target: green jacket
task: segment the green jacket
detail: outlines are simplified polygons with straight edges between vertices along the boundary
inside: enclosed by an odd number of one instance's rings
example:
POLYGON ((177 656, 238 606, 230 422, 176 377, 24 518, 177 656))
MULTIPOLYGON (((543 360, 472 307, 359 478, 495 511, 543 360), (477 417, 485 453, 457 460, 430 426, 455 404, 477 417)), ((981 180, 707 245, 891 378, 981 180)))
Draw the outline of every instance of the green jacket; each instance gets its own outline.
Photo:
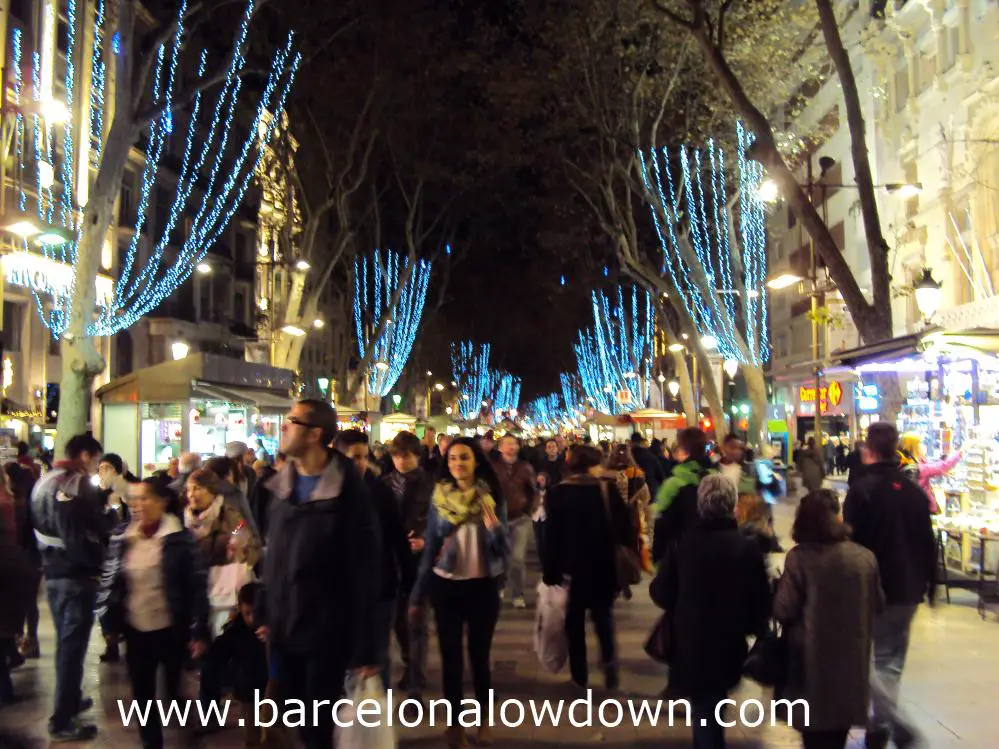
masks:
POLYGON ((706 472, 705 467, 696 460, 689 460, 674 466, 671 476, 660 486, 653 505, 656 515, 663 513, 673 502, 680 490, 687 486, 696 486, 706 472))

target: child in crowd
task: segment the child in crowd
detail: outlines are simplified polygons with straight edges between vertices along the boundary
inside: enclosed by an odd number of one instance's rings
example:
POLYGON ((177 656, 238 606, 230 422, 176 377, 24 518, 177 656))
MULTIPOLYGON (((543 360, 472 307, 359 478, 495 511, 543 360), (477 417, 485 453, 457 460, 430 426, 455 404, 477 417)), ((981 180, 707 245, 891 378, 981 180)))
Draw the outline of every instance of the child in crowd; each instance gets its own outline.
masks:
POLYGON ((258 592, 262 587, 262 583, 252 582, 245 585, 238 591, 236 613, 212 645, 207 657, 213 661, 213 666, 221 673, 227 675, 225 681, 233 687, 233 695, 241 705, 241 711, 246 727, 246 747, 260 747, 263 739, 261 728, 253 725, 252 707, 254 700, 254 691, 258 689, 262 698, 268 679, 268 669, 265 644, 257 637, 253 611, 258 592))

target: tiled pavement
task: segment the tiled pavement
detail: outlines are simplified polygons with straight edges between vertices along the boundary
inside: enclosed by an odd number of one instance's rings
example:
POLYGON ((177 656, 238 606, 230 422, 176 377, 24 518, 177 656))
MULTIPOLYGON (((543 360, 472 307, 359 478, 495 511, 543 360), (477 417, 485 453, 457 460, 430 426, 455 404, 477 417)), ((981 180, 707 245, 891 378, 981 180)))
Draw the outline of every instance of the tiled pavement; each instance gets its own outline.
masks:
MULTIPOLYGON (((934 749, 998 746, 991 720, 999 693, 999 624, 994 618, 984 622, 976 614, 973 597, 958 592, 952 605, 919 611, 903 687, 904 703, 934 749)), ((566 687, 567 673, 552 675, 539 668, 532 647, 533 614, 529 611, 514 611, 507 606, 503 611, 493 647, 494 685, 499 699, 574 699, 578 696, 566 687)), ((15 706, 0 709, 0 749, 33 749, 46 746, 45 727, 53 690, 53 631, 45 611, 43 617, 42 647, 45 657, 15 671, 15 688, 28 699, 15 706)), ((560 726, 496 728, 496 745, 513 747, 528 743, 538 746, 679 747, 690 746, 689 732, 679 715, 677 728, 646 725, 608 729, 573 728, 564 716, 560 726)), ((622 668, 622 689, 626 696, 651 697, 664 685, 664 671, 645 657, 641 645, 657 612, 642 589, 632 601, 618 603, 616 613, 622 668)), ((123 665, 107 666, 98 663, 101 642, 94 636, 86 665, 85 690, 97 698, 91 717, 100 725, 101 733, 88 747, 138 747, 136 731, 122 727, 115 700, 129 696, 123 665)), ((783 726, 729 730, 730 746, 773 749, 800 746, 797 733, 783 726)), ((242 746, 242 732, 236 728, 196 741, 177 733, 168 733, 168 747, 198 746, 228 749, 242 746)), ((399 730, 400 744, 414 747, 443 746, 439 729, 425 727, 399 730)), ((785 537, 793 508, 780 507, 777 516, 778 528, 785 537)), ((735 698, 767 698, 755 684, 745 684, 735 698)), ((430 683, 439 684, 439 668, 432 644, 430 683)), ((608 696, 598 687, 594 692, 595 705, 608 696)), ((858 731, 850 749, 864 745, 858 731)), ((596 658, 596 642, 590 642, 591 662, 596 658)))

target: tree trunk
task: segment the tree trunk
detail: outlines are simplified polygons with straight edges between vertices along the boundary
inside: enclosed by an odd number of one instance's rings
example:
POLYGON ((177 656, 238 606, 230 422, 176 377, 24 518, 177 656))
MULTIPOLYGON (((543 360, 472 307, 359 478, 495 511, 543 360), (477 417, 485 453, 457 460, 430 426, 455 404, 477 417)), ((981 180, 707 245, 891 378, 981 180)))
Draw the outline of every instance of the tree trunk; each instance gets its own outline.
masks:
POLYGON ((858 89, 851 62, 843 43, 833 7, 830 0, 816 0, 822 30, 830 56, 836 68, 844 98, 850 136, 851 148, 860 206, 871 265, 873 307, 887 320, 887 327, 891 329, 892 311, 890 293, 890 278, 888 266, 888 246, 882 231, 866 139, 866 129, 858 89))
POLYGON ((749 420, 749 442, 760 446, 766 443, 767 428, 766 430, 767 415, 766 411, 768 401, 765 377, 762 367, 756 366, 743 365, 742 372, 747 388, 752 411, 749 420))
POLYGON ((695 401, 695 396, 691 376, 688 367, 686 353, 682 351, 670 352, 674 360, 674 368, 680 388, 679 393, 683 410, 685 414, 686 424, 689 428, 698 425, 698 407, 695 401))

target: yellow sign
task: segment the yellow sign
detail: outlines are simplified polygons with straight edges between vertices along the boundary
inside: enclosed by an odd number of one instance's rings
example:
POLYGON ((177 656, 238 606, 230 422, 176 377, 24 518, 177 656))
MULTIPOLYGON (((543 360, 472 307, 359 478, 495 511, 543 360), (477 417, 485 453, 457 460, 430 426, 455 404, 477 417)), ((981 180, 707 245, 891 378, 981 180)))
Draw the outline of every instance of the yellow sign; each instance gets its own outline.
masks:
MULTIPOLYGON (((821 388, 820 397, 820 407, 823 412, 827 410, 829 406, 837 407, 842 403, 843 393, 842 386, 836 381, 832 381, 826 386, 821 388)), ((815 403, 816 388, 803 385, 799 387, 799 401, 802 403, 815 403)))
MULTIPOLYGON (((57 297, 64 297, 69 295, 74 279, 75 269, 71 265, 54 260, 38 254, 24 251, 16 251, 2 256, 2 266, 3 276, 7 283, 41 294, 57 297)), ((113 294, 114 283, 111 277, 104 275, 98 275, 95 282, 96 304, 100 307, 108 307, 113 294)))

